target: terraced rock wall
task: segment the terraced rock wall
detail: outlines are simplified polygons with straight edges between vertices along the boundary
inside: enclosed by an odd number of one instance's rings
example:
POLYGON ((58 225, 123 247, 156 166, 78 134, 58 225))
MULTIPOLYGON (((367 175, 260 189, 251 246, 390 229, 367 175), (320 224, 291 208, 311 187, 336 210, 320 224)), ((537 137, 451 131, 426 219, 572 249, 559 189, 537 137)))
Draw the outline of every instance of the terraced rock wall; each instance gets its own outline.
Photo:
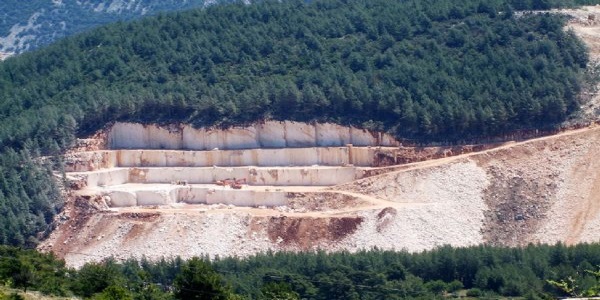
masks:
POLYGON ((235 167, 231 168, 215 167, 204 167, 196 168, 192 167, 172 168, 158 167, 160 168, 116 168, 87 172, 72 172, 67 174, 71 179, 84 181, 84 186, 90 188, 117 185, 129 183, 149 184, 170 183, 180 181, 184 181, 190 184, 209 184, 228 179, 246 179, 246 183, 250 185, 285 186, 327 186, 339 184, 362 178, 364 173, 362 169, 351 167, 295 167, 291 168, 269 167, 262 168, 248 167, 235 167))
POLYGON ((257 149, 235 150, 189 151, 177 150, 101 150, 72 154, 66 158, 65 171, 70 172, 82 172, 115 167, 207 167, 218 166, 225 167, 248 166, 270 167, 279 166, 345 166, 349 165, 365 167, 376 165, 376 152, 381 149, 370 147, 314 147, 309 148, 257 149))
POLYGON ((287 121, 283 122, 275 121, 267 121, 244 127, 234 127, 227 129, 194 128, 189 125, 173 125, 166 127, 161 127, 157 125, 145 125, 133 123, 115 123, 108 133, 108 147, 112 149, 178 149, 201 150, 222 149, 287 148, 344 146, 349 143, 358 146, 396 146, 400 144, 395 138, 388 134, 378 133, 352 127, 346 127, 329 123, 321 123, 311 124, 287 121))
POLYGON ((139 206, 168 205, 177 203, 196 204, 206 204, 210 205, 214 204, 233 205, 237 207, 274 207, 287 205, 287 193, 283 191, 273 190, 233 190, 225 188, 183 186, 169 186, 158 189, 136 190, 114 190, 107 193, 105 197, 108 206, 113 207, 130 207, 139 206))

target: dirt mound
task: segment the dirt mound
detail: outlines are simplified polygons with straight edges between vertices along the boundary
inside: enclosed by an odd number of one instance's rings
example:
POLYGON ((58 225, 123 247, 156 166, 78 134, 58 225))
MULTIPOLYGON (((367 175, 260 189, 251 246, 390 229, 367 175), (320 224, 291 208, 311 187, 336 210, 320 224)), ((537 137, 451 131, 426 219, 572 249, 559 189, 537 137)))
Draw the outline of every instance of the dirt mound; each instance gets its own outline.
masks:
POLYGON ((369 202, 349 195, 331 192, 321 192, 319 193, 288 193, 288 200, 287 207, 292 211, 297 212, 320 211, 327 211, 343 209, 349 207, 369 206, 369 202))
POLYGON ((363 220, 361 217, 351 217, 309 218, 298 217, 292 218, 283 216, 281 217, 271 217, 267 229, 269 238, 272 242, 279 243, 285 248, 296 249, 305 249, 322 248, 320 247, 339 240, 354 233, 363 220))

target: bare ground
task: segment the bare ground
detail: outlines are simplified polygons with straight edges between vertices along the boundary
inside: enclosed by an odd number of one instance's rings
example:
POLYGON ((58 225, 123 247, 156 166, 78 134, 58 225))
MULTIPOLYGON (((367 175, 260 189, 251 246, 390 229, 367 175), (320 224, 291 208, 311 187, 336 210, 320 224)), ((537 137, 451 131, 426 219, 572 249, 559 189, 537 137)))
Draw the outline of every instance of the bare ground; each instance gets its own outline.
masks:
POLYGON ((558 135, 522 142, 505 144, 495 149, 406 165, 402 169, 331 188, 291 187, 289 206, 271 208, 176 204, 164 207, 107 208, 101 199, 76 197, 63 218, 64 222, 40 248, 64 256, 70 265, 79 266, 85 262, 111 256, 121 258, 145 256, 152 259, 175 255, 186 257, 197 255, 224 256, 244 256, 268 250, 302 250, 317 249, 354 251, 373 247, 419 251, 446 244, 464 246, 485 243, 516 246, 534 242, 549 242, 564 241, 570 243, 597 240, 600 236, 600 210, 598 197, 600 167, 600 126, 564 132, 558 135))
MULTIPOLYGON (((600 6, 588 6, 580 9, 556 10, 554 12, 565 14, 573 18, 568 22, 568 30, 573 30, 574 33, 584 41, 590 57, 590 61, 588 65, 590 76, 595 77, 599 77, 598 68, 600 65, 600 6)), ((574 121, 583 120, 583 121, 598 120, 600 116, 600 97, 598 86, 595 86, 588 90, 581 95, 583 99, 580 111, 576 116, 574 121)))

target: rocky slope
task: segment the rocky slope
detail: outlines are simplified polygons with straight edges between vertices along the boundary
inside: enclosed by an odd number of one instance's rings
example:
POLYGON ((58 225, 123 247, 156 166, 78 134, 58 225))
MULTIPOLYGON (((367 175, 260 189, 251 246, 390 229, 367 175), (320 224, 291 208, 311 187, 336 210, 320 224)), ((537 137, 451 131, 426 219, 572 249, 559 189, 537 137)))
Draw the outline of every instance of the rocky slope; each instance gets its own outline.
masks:
POLYGON ((107 24, 112 22, 129 20, 162 12, 195 8, 222 1, 216 0, 120 0, 101 1, 45 0, 23 1, 5 0, 0 2, 0 61, 12 54, 16 54, 41 47, 63 37, 81 32, 103 24, 107 24))
POLYGON ((600 237, 600 202, 597 198, 600 185, 600 162, 596 159, 600 153, 600 127, 580 129, 518 143, 508 143, 493 149, 404 165, 402 169, 366 178, 339 186, 312 188, 303 192, 303 187, 298 187, 288 204, 271 207, 244 207, 220 204, 196 204, 174 203, 160 206, 108 207, 104 198, 72 194, 73 202, 62 216, 62 223, 40 249, 53 251, 64 257, 70 265, 78 266, 87 261, 113 256, 124 258, 132 256, 156 259, 163 256, 180 255, 184 257, 206 254, 213 256, 244 256, 267 250, 306 250, 320 248, 330 250, 356 250, 373 247, 419 251, 446 244, 464 246, 485 243, 516 246, 539 242, 553 243, 559 241, 570 243, 597 241, 600 237))
MULTIPOLYGON (((568 28, 576 33, 586 44, 590 58, 590 62, 588 68, 588 75, 592 78, 597 79, 600 74, 598 68, 600 61, 600 6, 589 6, 579 9, 573 9, 555 10, 552 12, 568 15, 571 19, 568 24, 568 28)), ((574 116, 576 120, 596 120, 600 114, 600 95, 598 92, 598 85, 590 90, 583 93, 582 98, 584 99, 579 113, 574 116)))
POLYGON ((470 195, 478 200, 469 205, 472 209, 474 203, 479 203, 481 210, 476 213, 465 210, 456 212, 456 218, 472 219, 471 224, 476 224, 482 215, 481 226, 477 233, 485 243, 516 246, 539 242, 552 243, 560 241, 571 243, 597 241, 600 237, 596 228, 600 219, 598 212, 599 164, 598 160, 600 141, 600 128, 590 128, 506 146, 476 154, 430 162, 422 168, 418 163, 413 169, 383 175, 359 181, 341 188, 396 202, 432 202, 441 203, 452 201, 467 203, 470 195), (467 172, 457 171, 468 165, 472 168, 467 172), (482 184, 471 186, 475 181, 482 184))

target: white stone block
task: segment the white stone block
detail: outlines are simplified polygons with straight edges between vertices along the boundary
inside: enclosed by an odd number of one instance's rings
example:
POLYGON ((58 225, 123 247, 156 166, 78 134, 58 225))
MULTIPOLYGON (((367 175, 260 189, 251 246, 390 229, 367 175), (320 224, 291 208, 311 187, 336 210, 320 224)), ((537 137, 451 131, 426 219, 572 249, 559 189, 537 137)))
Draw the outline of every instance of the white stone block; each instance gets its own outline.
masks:
POLYGON ((285 123, 285 138, 287 147, 313 147, 317 145, 316 138, 316 130, 314 125, 303 123, 287 121, 285 123))
POLYGON ((260 148, 257 133, 257 129, 253 126, 251 127, 245 127, 243 128, 239 127, 235 127, 228 129, 224 131, 224 144, 222 148, 227 149, 247 149, 260 148))
POLYGON ((135 206, 137 205, 137 201, 135 193, 131 192, 123 191, 112 191, 107 194, 107 195, 110 200, 110 203, 108 203, 110 207, 128 207, 135 206))
POLYGON ((282 148, 286 147, 285 130, 285 125, 283 122, 271 121, 266 122, 257 124, 257 134, 259 143, 261 147, 266 148, 282 148))
POLYGON ((129 178, 129 174, 127 169, 107 169, 103 170, 81 173, 74 173, 87 177, 86 180, 87 187, 91 187, 106 186, 123 184, 128 182, 129 178))
POLYGON ((205 150, 209 148, 206 144, 206 129, 197 129, 189 125, 183 127, 182 139, 183 137, 183 145, 182 145, 184 149, 195 150, 205 150))
POLYGON ((184 187, 179 189, 178 188, 177 202, 182 202, 190 204, 206 204, 207 200, 208 188, 188 187, 184 187))
POLYGON ((347 147, 329 147, 325 148, 314 148, 317 150, 319 159, 319 164, 327 166, 346 166, 349 162, 349 152, 347 147))
POLYGON ((158 205, 164 205, 174 202, 170 199, 170 195, 164 190, 140 190, 136 192, 137 202, 137 206, 158 205))
POLYGON ((146 130, 142 124, 130 123, 118 123, 120 122, 114 124, 108 134, 108 144, 110 148, 117 149, 141 149, 147 147, 147 139, 146 130))
POLYGON ((375 134, 369 131, 362 129, 351 127, 350 131, 351 139, 351 143, 355 146, 377 146, 377 134, 375 134))
POLYGON ((148 142, 145 148, 154 149, 182 149, 183 145, 183 132, 181 128, 174 126, 170 128, 159 127, 155 125, 149 125, 144 128, 146 128, 147 140, 148 142))
POLYGON ((316 131, 317 145, 321 147, 343 146, 351 142, 350 133, 350 128, 330 123, 316 123, 316 131))

